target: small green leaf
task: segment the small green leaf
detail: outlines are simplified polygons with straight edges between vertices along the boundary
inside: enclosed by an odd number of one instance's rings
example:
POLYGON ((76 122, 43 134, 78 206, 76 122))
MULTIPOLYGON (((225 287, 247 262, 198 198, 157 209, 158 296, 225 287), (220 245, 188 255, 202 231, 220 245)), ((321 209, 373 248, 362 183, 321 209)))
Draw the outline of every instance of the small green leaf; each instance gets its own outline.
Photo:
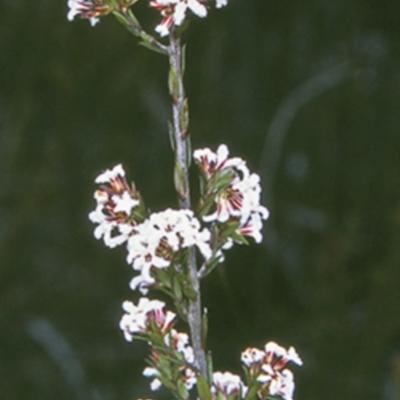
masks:
POLYGON ((246 240, 244 236, 236 232, 233 232, 230 236, 234 241, 240 243, 240 244, 249 245, 249 242, 246 240))
POLYGON ((159 46, 158 47, 155 40, 152 36, 148 35, 140 34, 142 41, 138 44, 149 49, 157 53, 161 54, 165 54, 165 50, 164 52, 159 46))
POLYGON ((188 98, 185 98, 184 102, 183 100, 182 108, 180 114, 180 133, 184 135, 188 132, 189 122, 189 107, 188 98))
POLYGON ((176 100, 179 96, 179 82, 176 70, 171 66, 169 71, 168 84, 169 92, 173 100, 176 100))
POLYGON ((204 377, 199 374, 199 376, 197 378, 197 388, 198 396, 200 400, 210 400, 212 399, 212 395, 209 387, 204 377))
POLYGON ((246 395, 245 400, 253 400, 257 398, 257 392, 259 388, 259 385, 257 384, 253 384, 255 385, 250 386, 248 390, 246 395))
POLYGON ((167 271, 163 269, 158 268, 154 268, 153 271, 156 281, 161 282, 161 283, 164 287, 171 288, 171 279, 167 271))
POLYGON ((189 284, 188 283, 183 286, 183 292, 186 297, 193 301, 195 301, 196 300, 198 295, 196 290, 189 284))
POLYGON ((174 182, 175 188, 180 198, 181 197, 186 193, 186 187, 184 174, 181 165, 177 162, 175 162, 174 175, 174 182))
POLYGON ((186 155, 188 167, 189 169, 192 163, 192 148, 191 139, 190 135, 186 135, 186 155))
POLYGON ((226 398, 221 391, 218 391, 217 393, 216 400, 226 400, 226 398))
POLYGON ((186 48, 187 48, 186 44, 182 46, 181 55, 181 73, 182 77, 184 76, 186 67, 186 48))
POLYGON ((212 382, 213 380, 213 367, 212 352, 210 351, 208 351, 206 357, 207 376, 208 382, 212 382))
POLYGON ((182 379, 179 379, 177 383, 177 385, 178 393, 181 399, 188 399, 189 395, 188 391, 182 379))
POLYGON ((206 310, 205 308, 202 316, 201 335, 202 344, 203 348, 206 348, 206 345, 208 333, 208 314, 207 309, 206 310))
POLYGON ((199 210, 199 217, 202 217, 207 214, 212 206, 214 205, 216 194, 212 194, 202 199, 201 204, 201 206, 199 210))
POLYGON ((173 124, 169 121, 168 122, 168 128, 170 143, 172 151, 175 152, 176 148, 175 131, 173 124))
POLYGON ((126 27, 129 27, 129 22, 126 16, 120 13, 121 12, 114 11, 113 14, 119 23, 126 27))
POLYGON ((181 285, 177 277, 175 276, 173 279, 173 286, 172 291, 173 289, 174 298, 179 301, 181 301, 183 297, 182 294, 182 290, 181 285))

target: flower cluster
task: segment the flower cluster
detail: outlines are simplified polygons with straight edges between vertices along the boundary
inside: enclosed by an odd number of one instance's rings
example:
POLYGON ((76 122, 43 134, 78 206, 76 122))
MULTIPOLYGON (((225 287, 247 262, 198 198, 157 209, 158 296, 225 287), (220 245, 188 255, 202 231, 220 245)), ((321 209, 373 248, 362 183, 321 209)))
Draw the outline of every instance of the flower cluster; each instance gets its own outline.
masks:
POLYGON ((151 268, 166 268, 172 264, 176 255, 178 257, 181 250, 195 246, 199 249, 204 258, 208 261, 212 254, 209 243, 210 237, 210 232, 206 229, 201 230, 200 222, 194 217, 194 213, 190 210, 178 210, 168 209, 158 213, 153 213, 150 217, 141 224, 135 227, 135 234, 130 237, 127 244, 128 253, 127 262, 132 265, 133 269, 140 272, 140 275, 133 278, 130 284, 132 290, 140 289, 141 293, 146 294, 149 286, 154 284, 155 280, 151 275, 151 268))
POLYGON ((120 321, 119 325, 124 334, 125 339, 130 342, 133 340, 134 336, 140 334, 144 335, 150 333, 155 330, 162 335, 166 335, 170 329, 176 317, 176 314, 170 311, 164 312, 165 303, 158 300, 150 300, 145 297, 140 298, 137 306, 129 301, 125 301, 122 306, 125 312, 120 321))
POLYGON ((241 360, 245 366, 250 379, 255 379, 258 384, 258 396, 263 399, 269 396, 273 396, 277 395, 281 397, 285 400, 292 400, 295 385, 294 384, 293 373, 289 370, 284 368, 288 362, 292 362, 300 366, 302 365, 302 361, 295 349, 291 347, 287 350, 281 346, 274 342, 268 342, 265 346, 265 351, 255 348, 248 348, 242 354, 241 360))
MULTIPOLYGON (((150 6, 160 11, 163 18, 160 24, 156 27, 156 31, 162 36, 167 36, 173 27, 182 25, 186 17, 187 10, 189 10, 200 18, 207 16, 207 9, 205 4, 208 0, 154 0, 150 2, 150 6)), ((228 0, 216 0, 216 7, 220 8, 227 5, 228 0)))
POLYGON ((122 244, 127 241, 138 221, 144 219, 141 210, 142 206, 140 196, 133 186, 129 187, 125 178, 125 171, 121 165, 117 165, 112 170, 107 170, 98 176, 95 181, 101 187, 93 194, 97 204, 96 209, 89 214, 89 218, 93 223, 98 224, 94 232, 96 239, 102 238, 106 246, 112 248, 122 244))
POLYGON ((139 289, 142 294, 146 294, 149 286, 154 284, 155 280, 151 273, 154 268, 163 269, 168 267, 175 262, 183 250, 194 246, 198 248, 205 260, 209 260, 213 254, 209 243, 211 235, 208 229, 202 229, 199 221, 191 210, 179 210, 167 209, 161 212, 151 214, 149 218, 145 219, 145 211, 143 201, 133 185, 129 187, 125 178, 125 171, 120 164, 98 176, 95 181, 101 187, 93 194, 96 201, 96 209, 89 214, 89 219, 97 225, 94 234, 97 239, 103 238, 104 243, 111 248, 126 243, 128 255, 127 262, 132 265, 133 269, 141 273, 132 279, 130 286, 133 290, 139 289))
MULTIPOLYGON (((202 18, 207 16, 208 11, 206 6, 209 0, 149 0, 149 5, 153 8, 158 10, 162 17, 162 21, 157 26, 155 30, 162 36, 166 36, 171 32, 174 27, 181 26, 186 18, 187 11, 189 10, 194 14, 202 18)), ((68 20, 72 21, 77 15, 84 19, 88 19, 93 27, 99 22, 99 17, 107 15, 115 9, 126 11, 128 8, 139 0, 68 0, 69 11, 67 15, 68 20)), ((215 0, 215 5, 217 9, 227 5, 228 0, 215 0)))
POLYGON ((200 169, 204 182, 203 204, 207 205, 202 211, 204 222, 217 222, 221 224, 234 221, 238 224, 236 232, 239 235, 250 236, 258 243, 262 241, 262 220, 266 220, 269 216, 269 210, 260 204, 261 189, 259 176, 254 173, 250 173, 245 161, 239 157, 229 158, 229 151, 226 145, 222 144, 218 148, 216 153, 207 148, 194 151, 194 159, 200 169), (203 214, 209 212, 214 202, 214 207, 208 215, 203 214))

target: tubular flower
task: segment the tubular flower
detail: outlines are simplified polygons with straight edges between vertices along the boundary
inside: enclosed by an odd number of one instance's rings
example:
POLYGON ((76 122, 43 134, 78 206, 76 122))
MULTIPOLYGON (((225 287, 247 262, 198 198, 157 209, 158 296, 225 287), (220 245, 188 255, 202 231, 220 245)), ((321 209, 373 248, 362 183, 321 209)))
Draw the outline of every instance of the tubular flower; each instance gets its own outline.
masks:
POLYGON ((221 393, 225 398, 227 398, 233 395, 238 395, 244 385, 239 376, 228 372, 213 372, 213 383, 211 389, 212 393, 215 394, 221 393))
POLYGON ((119 325, 124 334, 126 340, 130 342, 133 340, 135 334, 141 334, 150 333, 155 327, 162 335, 166 335, 170 329, 175 318, 176 314, 170 311, 164 312, 165 303, 157 300, 149 300, 148 298, 141 297, 136 307, 131 301, 125 301, 122 306, 125 312, 125 313, 122 317, 119 325))
POLYGON ((150 6, 160 11, 163 18, 160 24, 154 29, 162 36, 166 36, 170 33, 173 26, 181 26, 186 17, 186 13, 188 9, 198 16, 202 18, 207 15, 207 9, 203 3, 206 0, 154 0, 150 2, 150 6))
POLYGON ((269 396, 279 395, 285 400, 292 400, 295 387, 293 373, 289 370, 284 368, 288 362, 292 362, 300 366, 302 365, 302 361, 295 349, 291 347, 287 350, 281 346, 274 342, 268 342, 265 346, 265 351, 254 348, 248 348, 242 354, 241 360, 246 367, 251 377, 257 380, 261 386, 258 392, 259 397, 263 399, 269 396))
POLYGON ((209 231, 206 229, 201 230, 200 222, 194 216, 192 210, 176 210, 168 209, 162 212, 154 213, 146 220, 141 224, 135 227, 135 234, 130 236, 127 243, 128 253, 127 262, 132 265, 133 269, 141 272, 141 274, 133 279, 130 285, 132 290, 139 289, 143 294, 147 293, 148 287, 154 284, 155 282, 151 275, 151 268, 167 268, 173 261, 174 256, 181 250, 189 247, 196 246, 206 260, 211 258, 212 253, 209 242, 211 236, 209 231))
POLYGON ((95 183, 100 184, 100 188, 94 193, 94 197, 97 203, 96 209, 89 214, 89 218, 93 223, 98 224, 94 232, 95 239, 103 238, 105 245, 112 248, 125 242, 132 233, 137 222, 133 215, 134 212, 140 204, 139 196, 137 192, 127 184, 125 177, 125 172, 121 165, 117 165, 113 169, 105 171, 96 178, 95 183))
POLYGON ((69 11, 67 15, 67 20, 72 21, 77 14, 83 19, 88 19, 93 27, 99 22, 99 17, 107 14, 111 11, 111 7, 103 2, 102 0, 68 0, 69 11))
POLYGON ((262 227, 262 220, 266 220, 269 216, 269 212, 266 207, 262 206, 260 203, 261 192, 260 179, 258 175, 250 172, 244 160, 240 158, 229 158, 229 152, 227 146, 223 144, 218 147, 216 154, 207 148, 196 150, 193 155, 194 159, 201 171, 206 187, 204 195, 205 199, 213 195, 214 199, 215 209, 209 214, 202 217, 205 222, 212 222, 225 223, 229 221, 237 221, 239 225, 237 233, 244 235, 253 237, 258 244, 262 239, 261 231, 262 227))

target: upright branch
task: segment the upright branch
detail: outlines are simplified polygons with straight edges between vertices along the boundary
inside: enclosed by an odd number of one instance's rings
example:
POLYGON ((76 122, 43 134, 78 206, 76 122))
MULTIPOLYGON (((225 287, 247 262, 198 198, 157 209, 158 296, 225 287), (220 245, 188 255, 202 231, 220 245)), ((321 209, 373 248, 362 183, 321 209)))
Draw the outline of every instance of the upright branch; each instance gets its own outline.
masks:
MULTIPOLYGON (((180 208, 186 209, 190 209, 191 205, 189 183, 189 169, 191 153, 190 144, 190 138, 188 134, 188 126, 189 122, 188 113, 188 101, 185 96, 185 92, 183 80, 184 72, 184 52, 181 45, 180 37, 171 32, 168 53, 170 69, 169 76, 169 88, 172 101, 172 105, 173 121, 170 127, 173 145, 175 152, 175 160, 174 181, 178 196, 180 208)), ((197 295, 195 299, 189 299, 188 313, 187 317, 190 330, 196 365, 204 377, 206 377, 206 366, 205 353, 202 345, 201 306, 200 285, 199 281, 195 251, 194 246, 189 251, 187 265, 190 282, 197 295)))

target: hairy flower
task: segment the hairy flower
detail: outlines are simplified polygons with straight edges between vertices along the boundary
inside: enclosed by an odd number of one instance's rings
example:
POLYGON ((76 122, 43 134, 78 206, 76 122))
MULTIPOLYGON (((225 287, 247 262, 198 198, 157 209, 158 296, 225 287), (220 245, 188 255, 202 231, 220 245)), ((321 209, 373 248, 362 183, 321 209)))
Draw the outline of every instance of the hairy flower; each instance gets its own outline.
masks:
POLYGON ((163 18, 160 24, 156 27, 156 31, 162 36, 166 36, 170 33, 173 26, 180 26, 186 18, 186 13, 188 9, 201 18, 207 16, 207 9, 204 4, 204 0, 154 0, 150 2, 150 6, 160 11, 163 18))
POLYGON ((93 194, 97 204, 96 209, 89 214, 89 219, 94 223, 98 225, 93 233, 97 240, 102 238, 106 246, 113 248, 127 241, 129 236, 131 235, 137 222, 133 216, 133 212, 140 204, 139 196, 137 192, 127 184, 125 177, 125 171, 120 164, 109 170, 107 170, 98 176, 95 181, 101 187, 93 194))
POLYGON ((175 318, 176 314, 170 311, 164 312, 165 303, 157 300, 150 300, 147 298, 143 297, 140 298, 137 306, 129 301, 125 301, 122 306, 125 312, 120 321, 119 325, 124 334, 126 340, 130 342, 133 340, 135 334, 143 334, 148 333, 155 329, 163 335, 166 335, 170 329, 175 318))

